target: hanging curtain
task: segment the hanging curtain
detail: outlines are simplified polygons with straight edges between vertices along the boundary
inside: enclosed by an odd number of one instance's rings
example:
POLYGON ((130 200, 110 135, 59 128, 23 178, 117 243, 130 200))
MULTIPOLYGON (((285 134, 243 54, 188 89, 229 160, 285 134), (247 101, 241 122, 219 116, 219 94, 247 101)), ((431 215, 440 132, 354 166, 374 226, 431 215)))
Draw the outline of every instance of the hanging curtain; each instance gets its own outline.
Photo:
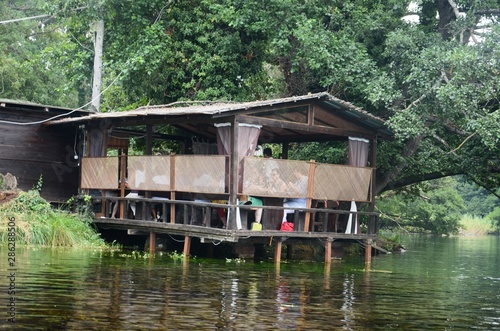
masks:
POLYGON ((361 138, 349 137, 349 165, 360 167, 366 167, 368 158, 369 141, 365 139, 361 138))
MULTIPOLYGON (((260 133, 261 126, 249 124, 241 123, 240 122, 238 130, 238 153, 239 161, 241 161, 244 156, 250 156, 254 154, 260 133)), ((231 149, 231 123, 221 123, 215 125, 217 129, 217 146, 219 155, 230 155, 231 149)))
POLYGON ((241 167, 242 158, 245 156, 250 156, 254 155, 257 145, 261 126, 248 124, 240 123, 238 133, 238 153, 240 161, 240 165, 241 167))
MULTIPOLYGON (((368 162, 369 141, 363 138, 349 137, 349 164, 353 166, 360 167, 366 167, 368 162)), ((356 234, 360 232, 359 225, 357 219, 357 207, 355 201, 351 201, 351 206, 350 211, 353 212, 349 214, 348 222, 347 226, 346 233, 351 233, 352 223, 354 223, 354 233, 356 234)))
POLYGON ((353 233, 352 230, 352 225, 354 221, 354 233, 355 235, 359 232, 358 228, 357 213, 357 206, 354 200, 351 203, 350 213, 348 217, 348 220, 345 233, 349 234, 353 233))
POLYGON ((104 134, 103 130, 97 129, 92 129, 89 133, 89 156, 92 157, 100 157, 104 156, 105 147, 104 144, 104 134))
POLYGON ((217 129, 217 144, 218 154, 221 155, 230 155, 231 141, 230 142, 231 132, 231 124, 229 123, 222 123, 218 124, 214 124, 217 129))
POLYGON ((193 138, 192 140, 192 144, 193 154, 198 155, 214 155, 218 154, 218 148, 216 144, 198 140, 193 138))
MULTIPOLYGON (((257 146, 259 136, 261 127, 260 125, 256 125, 240 123, 238 129, 238 157, 239 165, 238 178, 241 179, 243 171, 242 164, 243 166, 243 157, 253 155, 257 146)), ((217 146, 219 155, 230 155, 231 151, 231 123, 220 123, 215 125, 217 129, 217 146)), ((238 191, 241 192, 242 188, 242 181, 238 180, 238 191)))

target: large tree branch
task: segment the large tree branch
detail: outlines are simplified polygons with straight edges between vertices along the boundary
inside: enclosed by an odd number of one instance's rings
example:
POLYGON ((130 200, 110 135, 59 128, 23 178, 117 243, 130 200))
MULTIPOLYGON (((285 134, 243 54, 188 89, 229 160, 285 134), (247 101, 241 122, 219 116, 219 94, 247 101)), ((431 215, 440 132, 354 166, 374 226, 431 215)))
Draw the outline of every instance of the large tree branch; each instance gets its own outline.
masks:
POLYGON ((452 0, 448 0, 448 2, 451 8, 452 8, 456 18, 458 19, 460 15, 460 13, 456 3, 452 0))
POLYGON ((483 188, 491 194, 495 196, 500 199, 500 194, 497 189, 492 189, 489 187, 480 182, 473 178, 468 178, 470 179, 479 186, 483 188))
POLYGON ((404 161, 397 165, 388 173, 383 177, 378 180, 376 184, 375 195, 383 191, 389 189, 393 188, 387 185, 392 182, 397 178, 408 165, 408 161, 416 152, 420 146, 420 142, 421 142, 425 135, 422 134, 417 137, 413 139, 406 141, 405 146, 403 150, 402 155, 404 161))
POLYGON ((444 128, 450 132, 460 135, 464 136, 468 134, 469 133, 463 130, 459 127, 450 123, 443 119, 434 115, 427 115, 427 121, 436 123, 440 123, 444 128))
POLYGON ((444 172, 437 172, 422 174, 418 174, 405 177, 389 182, 379 193, 383 192, 387 190, 393 190, 405 187, 406 186, 424 181, 433 180, 445 177, 463 174, 463 172, 453 171, 448 171, 444 172))
POLYGON ((477 16, 488 15, 500 15, 500 9, 492 8, 488 9, 477 10, 473 13, 477 16))

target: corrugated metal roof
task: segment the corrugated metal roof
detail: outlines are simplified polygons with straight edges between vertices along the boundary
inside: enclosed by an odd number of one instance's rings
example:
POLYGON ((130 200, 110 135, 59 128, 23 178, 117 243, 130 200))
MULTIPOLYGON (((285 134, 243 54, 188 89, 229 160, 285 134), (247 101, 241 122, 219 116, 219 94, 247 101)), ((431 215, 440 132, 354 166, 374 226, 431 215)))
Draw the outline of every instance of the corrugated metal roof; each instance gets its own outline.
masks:
POLYGON ((224 115, 229 115, 243 111, 257 111, 261 108, 267 107, 274 107, 278 108, 282 105, 287 106, 294 103, 305 102, 314 102, 318 103, 323 107, 338 112, 342 112, 344 116, 352 121, 359 121, 373 130, 381 132, 386 135, 393 134, 385 126, 385 121, 350 103, 335 97, 326 92, 269 100, 261 100, 249 102, 198 102, 194 101, 178 102, 166 105, 143 106, 133 110, 121 112, 95 113, 90 113, 85 117, 60 119, 47 123, 50 125, 56 124, 88 122, 104 119, 115 119, 119 118, 124 120, 142 117, 167 116, 202 115, 212 116, 221 114, 224 115))
POLYGON ((91 113, 87 116, 76 119, 63 119, 50 123, 53 124, 75 121, 84 121, 102 118, 130 117, 137 116, 160 115, 175 115, 202 114, 211 115, 234 111, 245 110, 267 106, 274 106, 281 104, 317 99, 324 99, 329 101, 346 110, 351 110, 364 115, 383 122, 383 120, 343 100, 336 98, 325 92, 319 93, 285 98, 247 102, 215 102, 208 104, 205 101, 203 105, 193 105, 181 106, 192 102, 177 102, 172 104, 164 105, 144 106, 133 110, 121 112, 95 113, 91 113))
POLYGON ((73 110, 70 108, 63 107, 57 106, 51 106, 47 105, 39 104, 32 102, 19 100, 5 99, 1 99, 0 97, 0 107, 7 108, 7 107, 12 108, 27 108, 32 109, 51 110, 55 110, 64 112, 64 111, 68 112, 73 110))

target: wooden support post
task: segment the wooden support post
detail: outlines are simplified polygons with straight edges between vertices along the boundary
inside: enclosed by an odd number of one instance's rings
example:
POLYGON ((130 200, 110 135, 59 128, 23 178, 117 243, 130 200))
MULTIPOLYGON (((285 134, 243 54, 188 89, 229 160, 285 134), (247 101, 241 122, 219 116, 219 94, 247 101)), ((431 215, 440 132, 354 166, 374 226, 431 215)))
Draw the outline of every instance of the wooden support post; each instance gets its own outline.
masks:
POLYGON ((326 263, 324 266, 324 288, 325 290, 330 289, 330 285, 331 281, 330 282, 331 268, 331 263, 326 263))
MULTIPOLYGON (((175 180, 175 169, 176 171, 175 155, 172 154, 170 157, 170 189, 171 191, 170 196, 170 200, 175 200, 176 198, 175 189, 176 185, 175 180)), ((171 204, 170 207, 170 223, 175 223, 176 204, 171 204)))
POLYGON ((191 237, 187 235, 185 236, 184 245, 184 249, 183 253, 185 258, 188 258, 190 254, 191 237))
POLYGON ((214 245, 212 244, 207 244, 207 248, 206 250, 207 254, 207 258, 213 258, 214 256, 214 245))
POLYGON ((293 245, 291 244, 287 244, 287 252, 286 256, 287 260, 293 259, 292 258, 293 245))
MULTIPOLYGON (((307 197, 306 204, 306 208, 311 208, 312 202, 312 198, 314 186, 315 161, 310 159, 308 175, 307 197)), ((307 211, 305 217, 304 230, 302 231, 309 232, 310 230, 310 226, 311 212, 307 211)))
POLYGON ((372 239, 368 239, 366 240, 365 255, 365 265, 369 266, 371 263, 371 256, 373 240, 372 239))
POLYGON ((154 231, 150 231, 149 244, 149 252, 150 254, 154 254, 156 249, 156 233, 154 231))
MULTIPOLYGON (((127 155, 124 153, 122 153, 119 159, 120 165, 120 197, 125 197, 126 175, 126 167, 127 155)), ((119 214, 121 219, 125 218, 126 209, 125 206, 128 203, 125 201, 121 201, 120 204, 119 214)))
POLYGON ((331 263, 332 247, 332 239, 330 238, 329 237, 325 243, 325 263, 331 263))
POLYGON ((275 254, 274 259, 275 263, 279 264, 281 260, 282 243, 282 239, 280 238, 276 241, 275 254))
POLYGON ((239 174, 239 155, 238 150, 239 128, 239 121, 234 117, 231 122, 230 141, 231 141, 230 148, 230 158, 229 181, 230 185, 229 190, 229 205, 232 207, 229 207, 229 216, 227 220, 227 228, 232 230, 237 229, 237 223, 236 225, 237 215, 237 210, 235 206, 237 205, 237 198, 239 183, 238 172, 239 174))
POLYGON ((109 213, 106 207, 107 207, 106 194, 106 190, 102 190, 101 203, 101 216, 108 217, 109 215, 109 213))
MULTIPOLYGON (((377 138, 370 140, 370 150, 369 159, 370 165, 373 169, 372 170, 372 174, 370 190, 370 203, 368 207, 368 212, 375 212, 376 183, 376 173, 377 161, 376 163, 377 155, 377 138)), ((368 234, 378 234, 378 228, 375 228, 374 223, 374 218, 370 214, 368 222, 368 234)))
POLYGON ((289 145, 288 143, 283 143, 282 145, 282 149, 281 158, 284 159, 288 159, 288 155, 289 145))

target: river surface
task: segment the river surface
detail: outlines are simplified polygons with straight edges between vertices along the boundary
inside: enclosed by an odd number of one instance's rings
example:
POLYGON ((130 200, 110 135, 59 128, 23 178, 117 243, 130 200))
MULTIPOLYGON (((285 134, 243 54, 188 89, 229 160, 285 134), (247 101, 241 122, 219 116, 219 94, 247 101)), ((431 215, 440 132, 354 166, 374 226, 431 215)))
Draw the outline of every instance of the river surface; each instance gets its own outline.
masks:
POLYGON ((282 263, 278 267, 273 263, 236 260, 204 260, 192 258, 188 261, 173 259, 159 253, 152 258, 142 253, 121 252, 107 253, 82 250, 15 248, 15 264, 9 265, 7 246, 0 249, 0 330, 500 330, 500 239, 494 236, 441 238, 420 236, 402 238, 408 250, 402 253, 374 257, 370 271, 365 271, 362 256, 333 262, 329 268, 322 263, 282 263))

